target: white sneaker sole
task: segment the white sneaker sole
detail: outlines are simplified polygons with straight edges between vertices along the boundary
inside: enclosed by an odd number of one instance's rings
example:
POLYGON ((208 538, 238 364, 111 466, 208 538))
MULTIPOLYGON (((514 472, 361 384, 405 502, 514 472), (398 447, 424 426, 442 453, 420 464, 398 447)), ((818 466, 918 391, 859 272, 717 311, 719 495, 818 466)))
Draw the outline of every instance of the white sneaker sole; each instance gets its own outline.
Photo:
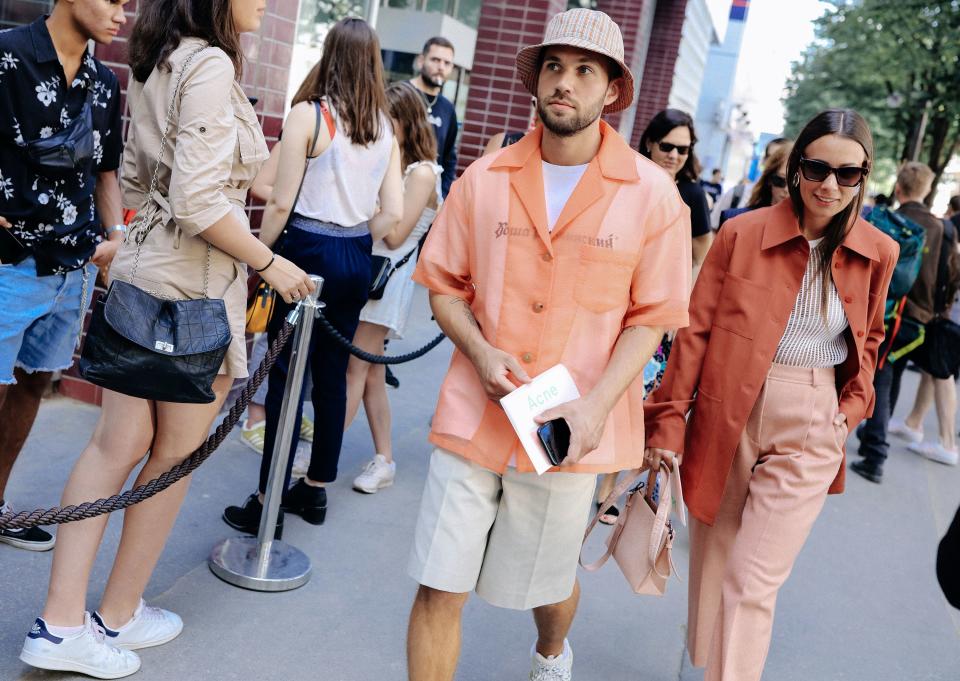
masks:
POLYGON ((56 537, 51 538, 48 542, 34 542, 21 540, 14 537, 4 535, 0 535, 0 543, 5 543, 17 548, 30 551, 43 552, 53 549, 56 541, 56 537))
POLYGON ((960 462, 960 458, 957 454, 944 456, 936 452, 930 451, 932 452, 925 452, 924 455, 927 459, 944 465, 955 466, 960 462))
POLYGON ((158 646, 165 644, 176 638, 183 632, 183 624, 177 630, 163 637, 141 642, 131 643, 112 643, 118 648, 129 650, 136 650, 158 646))
POLYGON ((73 660, 41 656, 22 649, 19 657, 21 661, 36 668, 57 671, 78 672, 98 679, 112 679, 123 678, 134 674, 140 670, 141 662, 138 658, 135 669, 117 672, 106 672, 73 660))
POLYGON ((393 479, 379 483, 375 486, 365 487, 360 485, 355 482, 353 484, 353 489, 366 494, 374 494, 381 489, 383 489, 393 485, 394 481, 393 479))

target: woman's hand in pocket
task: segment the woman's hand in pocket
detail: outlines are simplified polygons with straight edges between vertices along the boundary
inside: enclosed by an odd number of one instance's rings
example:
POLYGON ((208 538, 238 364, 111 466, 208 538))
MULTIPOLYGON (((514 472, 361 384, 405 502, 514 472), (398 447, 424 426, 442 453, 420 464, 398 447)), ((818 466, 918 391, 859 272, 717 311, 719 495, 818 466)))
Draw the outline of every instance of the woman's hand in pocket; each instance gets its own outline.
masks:
POLYGON ((274 260, 270 265, 259 273, 263 280, 275 290, 283 299, 287 303, 294 303, 305 298, 307 294, 315 290, 315 285, 306 272, 290 261, 279 255, 274 255, 274 260))

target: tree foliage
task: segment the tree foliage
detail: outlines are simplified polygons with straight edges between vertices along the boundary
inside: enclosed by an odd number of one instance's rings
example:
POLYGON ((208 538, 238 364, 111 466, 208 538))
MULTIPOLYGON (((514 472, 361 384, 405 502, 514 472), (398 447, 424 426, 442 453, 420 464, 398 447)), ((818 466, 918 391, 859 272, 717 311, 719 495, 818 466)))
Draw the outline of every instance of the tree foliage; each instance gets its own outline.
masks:
POLYGON ((960 0, 925 2, 914 0, 827 0, 829 8, 816 23, 816 38, 793 68, 784 99, 787 134, 795 136, 811 117, 827 107, 851 107, 863 114, 870 124, 875 138, 877 160, 892 168, 901 161, 913 158, 914 144, 921 127, 924 131, 917 159, 927 162, 939 177, 960 142, 960 0))

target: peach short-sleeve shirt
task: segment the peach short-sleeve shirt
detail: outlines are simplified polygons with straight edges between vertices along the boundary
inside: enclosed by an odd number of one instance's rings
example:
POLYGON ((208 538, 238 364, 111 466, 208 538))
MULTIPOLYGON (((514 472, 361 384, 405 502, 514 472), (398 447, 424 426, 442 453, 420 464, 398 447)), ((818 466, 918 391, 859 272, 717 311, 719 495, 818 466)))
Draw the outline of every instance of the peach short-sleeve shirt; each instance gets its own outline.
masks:
MULTIPOLYGON (((630 326, 678 328, 687 325, 691 270, 691 237, 689 213, 672 180, 663 170, 631 149, 618 133, 601 121, 602 144, 564 208, 552 231, 548 229, 540 147, 543 131, 539 127, 512 146, 474 162, 452 188, 423 248, 414 279, 434 292, 459 296, 469 303, 487 341, 516 357, 532 377, 561 362, 569 369, 582 395, 588 393, 600 379, 622 330, 630 326)), ((514 456, 519 471, 534 470, 501 407, 487 397, 472 362, 456 350, 441 389, 430 437, 431 443, 500 473, 514 456)), ((639 467, 644 449, 642 377, 637 377, 610 413, 599 448, 565 471, 599 473, 639 467)))

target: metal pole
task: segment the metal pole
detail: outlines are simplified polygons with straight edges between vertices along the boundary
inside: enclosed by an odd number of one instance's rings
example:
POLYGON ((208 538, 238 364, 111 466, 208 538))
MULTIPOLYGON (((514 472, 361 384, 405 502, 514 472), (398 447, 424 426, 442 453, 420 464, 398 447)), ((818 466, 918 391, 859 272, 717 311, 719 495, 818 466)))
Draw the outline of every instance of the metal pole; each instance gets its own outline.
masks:
POLYGON ((240 587, 260 591, 286 591, 302 586, 310 579, 311 569, 309 558, 298 549, 274 538, 283 492, 286 471, 293 436, 298 430, 295 420, 299 403, 314 321, 317 313, 325 305, 318 300, 324 280, 318 276, 311 276, 317 288, 290 312, 286 320, 297 327, 293 339, 285 392, 279 418, 279 428, 275 442, 259 530, 257 537, 238 537, 225 540, 214 547, 209 562, 211 570, 223 580, 240 587))

